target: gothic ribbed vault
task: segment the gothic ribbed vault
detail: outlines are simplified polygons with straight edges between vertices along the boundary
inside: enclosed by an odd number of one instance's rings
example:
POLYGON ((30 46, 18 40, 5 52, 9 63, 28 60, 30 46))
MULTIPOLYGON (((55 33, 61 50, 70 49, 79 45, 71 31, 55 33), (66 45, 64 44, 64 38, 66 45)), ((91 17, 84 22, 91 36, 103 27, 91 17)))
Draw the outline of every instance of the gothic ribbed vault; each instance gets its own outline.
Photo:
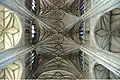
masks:
MULTIPOLYGON (((79 0, 40 0, 36 0, 36 6, 40 6, 35 9, 35 11, 33 8, 33 14, 36 10, 38 12, 34 13, 37 15, 40 20, 38 23, 40 29, 39 34, 40 35, 38 43, 36 45, 36 51, 38 52, 39 58, 39 66, 37 70, 36 70, 34 75, 37 77, 42 78, 38 75, 40 75, 44 72, 46 72, 46 76, 48 71, 49 74, 49 71, 60 70, 59 73, 60 73, 64 76, 61 71, 62 70, 70 72, 76 76, 76 78, 80 78, 81 76, 80 70, 77 65, 76 65, 72 59, 70 59, 72 56, 76 58, 78 57, 73 54, 79 47, 80 46, 76 43, 80 43, 79 38, 79 36, 77 40, 76 34, 77 36, 79 31, 79 21, 79 0)), ((27 3, 28 0, 26 0, 27 3)), ((45 73, 44 74, 45 76, 45 73)))

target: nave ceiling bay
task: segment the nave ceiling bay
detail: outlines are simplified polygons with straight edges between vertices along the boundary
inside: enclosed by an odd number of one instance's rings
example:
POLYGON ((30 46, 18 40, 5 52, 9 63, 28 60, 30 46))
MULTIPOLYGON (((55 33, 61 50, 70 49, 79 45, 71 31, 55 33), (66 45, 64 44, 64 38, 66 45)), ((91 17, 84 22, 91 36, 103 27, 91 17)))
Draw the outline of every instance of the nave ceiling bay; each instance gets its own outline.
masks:
MULTIPOLYGON (((75 51, 79 52, 78 49, 80 45, 76 44, 79 43, 80 43, 79 38, 79 36, 77 40, 76 35, 80 34, 79 33, 79 23, 80 25, 79 16, 79 4, 78 6, 79 0, 40 0, 39 2, 40 4, 38 5, 40 5, 38 10, 36 9, 40 13, 36 15, 39 17, 40 21, 37 21, 40 29, 39 33, 40 35, 38 43, 36 45, 36 50, 39 56, 39 67, 36 71, 35 73, 36 77, 42 78, 40 77, 44 71, 47 75, 50 71, 53 71, 54 75, 58 74, 64 76, 64 72, 62 75, 62 70, 70 72, 70 73, 76 75, 73 77, 80 78, 81 76, 80 70, 77 64, 79 60, 76 59, 80 59, 72 53, 75 53, 76 55, 75 51), (74 59, 72 61, 71 59, 73 55, 74 59), (55 72, 54 70, 59 70, 55 72)), ((45 73, 44 74, 45 76, 45 73)))

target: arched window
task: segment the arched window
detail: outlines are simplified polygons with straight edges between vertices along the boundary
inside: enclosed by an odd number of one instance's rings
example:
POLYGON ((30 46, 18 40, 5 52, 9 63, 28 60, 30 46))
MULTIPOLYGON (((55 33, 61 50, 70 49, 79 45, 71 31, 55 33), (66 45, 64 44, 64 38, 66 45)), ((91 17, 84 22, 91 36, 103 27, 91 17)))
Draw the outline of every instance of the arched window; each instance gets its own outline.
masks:
POLYGON ((33 23, 31 26, 31 43, 34 43, 32 44, 36 43, 37 32, 35 22, 34 24, 34 20, 32 23, 33 23))
POLYGON ((83 15, 84 13, 84 0, 80 0, 80 15, 83 15))
POLYGON ((37 15, 39 14, 40 7, 40 3, 39 0, 25 0, 25 5, 28 10, 34 14, 37 15))

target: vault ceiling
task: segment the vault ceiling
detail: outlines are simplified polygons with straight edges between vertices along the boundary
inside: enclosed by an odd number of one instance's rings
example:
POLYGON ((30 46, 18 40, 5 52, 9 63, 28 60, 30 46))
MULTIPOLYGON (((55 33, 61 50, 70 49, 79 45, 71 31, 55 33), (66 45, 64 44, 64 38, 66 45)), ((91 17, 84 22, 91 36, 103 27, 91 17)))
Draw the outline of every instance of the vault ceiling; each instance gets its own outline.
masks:
MULTIPOLYGON (((40 66, 36 71, 35 73, 36 77, 40 77, 38 76, 42 74, 41 73, 53 70, 61 70, 68 71, 72 73, 76 76, 80 78, 80 74, 81 75, 79 70, 73 62, 71 58, 71 61, 69 56, 68 58, 69 55, 76 57, 72 54, 79 48, 79 44, 78 46, 77 42, 80 42, 75 39, 77 38, 76 35, 78 34, 79 22, 79 0, 40 0, 39 10, 35 10, 38 11, 40 10, 39 14, 37 16, 39 17, 40 21, 38 21, 39 26, 40 30, 40 34, 39 41, 36 45, 36 51, 38 52, 39 56, 39 66, 40 66)), ((60 72, 61 71, 57 71, 53 73, 56 75, 57 73, 62 76, 62 75, 64 76, 65 75, 60 72)), ((76 58, 77 60, 77 55, 76 58)), ((49 72, 48 73, 49 75, 49 72)), ((45 76, 45 73, 44 74, 45 76)))

